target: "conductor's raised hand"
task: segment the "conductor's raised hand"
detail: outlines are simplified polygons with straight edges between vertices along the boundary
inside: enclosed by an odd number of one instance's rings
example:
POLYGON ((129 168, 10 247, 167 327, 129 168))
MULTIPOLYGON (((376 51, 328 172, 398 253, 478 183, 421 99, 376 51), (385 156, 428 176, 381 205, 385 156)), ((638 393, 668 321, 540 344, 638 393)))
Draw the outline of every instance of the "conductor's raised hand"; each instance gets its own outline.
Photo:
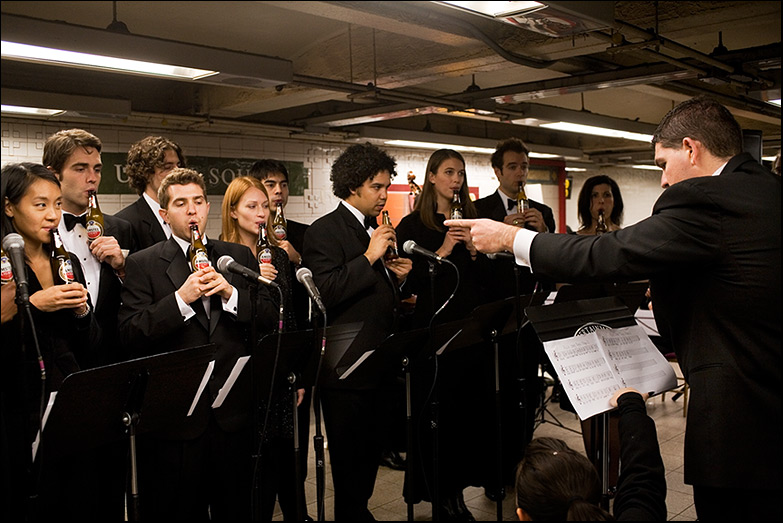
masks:
POLYGON ((485 253, 493 253, 506 251, 513 252, 513 245, 515 236, 519 229, 516 227, 500 222, 488 219, 478 219, 466 220, 447 220, 443 223, 448 227, 466 227, 470 229, 470 234, 473 244, 478 251, 485 253))

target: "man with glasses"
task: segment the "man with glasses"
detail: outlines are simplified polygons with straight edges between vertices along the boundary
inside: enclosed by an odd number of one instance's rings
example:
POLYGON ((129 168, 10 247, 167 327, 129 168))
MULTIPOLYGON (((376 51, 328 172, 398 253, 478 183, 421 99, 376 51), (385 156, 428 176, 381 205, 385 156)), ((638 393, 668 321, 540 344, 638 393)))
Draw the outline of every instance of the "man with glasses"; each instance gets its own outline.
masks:
POLYGON ((171 140, 160 136, 148 136, 133 144, 129 150, 125 170, 129 178, 129 185, 141 196, 138 200, 115 214, 131 223, 137 249, 140 250, 171 237, 170 227, 160 217, 160 205, 158 199, 158 189, 164 177, 177 167, 185 167, 186 160, 181 148, 171 140))

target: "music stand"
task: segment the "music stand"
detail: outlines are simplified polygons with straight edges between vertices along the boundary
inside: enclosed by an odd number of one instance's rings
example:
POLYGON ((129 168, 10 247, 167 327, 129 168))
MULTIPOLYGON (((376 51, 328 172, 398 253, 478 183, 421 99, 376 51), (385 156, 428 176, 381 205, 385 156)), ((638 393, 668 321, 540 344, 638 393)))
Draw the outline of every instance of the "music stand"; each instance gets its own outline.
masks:
POLYGON ((213 343, 203 346, 170 352, 74 373, 67 376, 58 392, 42 434, 38 455, 44 462, 55 457, 80 452, 123 439, 127 433, 130 451, 131 487, 128 503, 129 520, 138 520, 140 516, 137 478, 135 437, 139 434, 169 430, 187 421, 189 409, 198 402, 196 394, 214 357, 215 347, 213 343))
POLYGON ((644 301, 649 284, 645 281, 643 282, 612 282, 590 283, 569 284, 561 286, 555 299, 555 303, 560 303, 568 301, 591 299, 605 297, 616 296, 634 313, 644 301))
MULTIPOLYGON (((573 337, 580 328, 592 323, 596 323, 612 328, 617 328, 637 325, 633 313, 617 296, 573 301, 550 305, 526 308, 526 313, 542 342, 573 337)), ((608 412, 598 415, 599 432, 596 439, 602 443, 596 446, 596 455, 593 462, 601 464, 602 492, 601 506, 608 511, 611 494, 608 483, 609 456, 608 451, 608 412)))
MULTIPOLYGON (((256 389, 260 395, 254 405, 259 405, 262 400, 267 404, 267 409, 271 409, 274 404, 267 391, 276 390, 281 386, 292 386, 293 445, 294 449, 296 516, 298 521, 303 521, 306 511, 301 471, 302 467, 298 433, 297 388, 304 388, 303 374, 313 349, 313 330, 306 330, 284 333, 272 333, 260 340, 254 354, 255 364, 252 368, 255 373, 255 382, 260 386, 256 389), (279 358, 277 362, 276 383, 271 383, 279 340, 280 346, 279 358)), ((259 437, 258 460, 262 456, 263 434, 259 437)), ((253 484, 258 488, 257 471, 254 475, 253 484)), ((260 490, 258 492, 256 501, 259 505, 260 490)), ((260 415, 260 410, 256 410, 255 415, 260 415)))

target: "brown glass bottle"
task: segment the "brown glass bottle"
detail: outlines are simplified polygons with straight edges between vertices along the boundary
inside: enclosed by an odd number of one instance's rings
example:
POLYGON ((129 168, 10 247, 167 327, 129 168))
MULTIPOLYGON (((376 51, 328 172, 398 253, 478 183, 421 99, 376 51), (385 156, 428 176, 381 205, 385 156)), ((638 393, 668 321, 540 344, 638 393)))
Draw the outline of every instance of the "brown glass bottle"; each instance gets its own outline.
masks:
POLYGON ((52 238, 51 265, 52 266, 54 285, 74 283, 75 279, 72 262, 69 254, 65 248, 58 232, 55 228, 51 230, 52 238))
POLYGON ((257 259, 259 264, 270 263, 272 262, 272 251, 267 238, 265 224, 259 224, 259 231, 256 249, 257 253, 257 259))
MULTIPOLYGON (((396 241, 394 241, 387 249, 387 250, 383 258, 387 261, 391 261, 399 258, 399 254, 396 241)), ((382 223, 385 225, 392 225, 392 223, 388 211, 384 210, 382 213, 382 223)))
POLYGON ((286 240, 287 236, 287 222, 284 216, 283 210, 283 206, 282 202, 278 202, 276 208, 275 216, 272 222, 272 230, 275 236, 278 241, 286 240))
POLYGON ((452 199, 450 206, 450 211, 449 218, 453 220, 462 219, 463 215, 462 208, 459 191, 454 191, 452 199))
POLYGON ((192 272, 196 272, 211 265, 208 256, 207 250, 202 240, 197 224, 193 224, 190 226, 191 230, 191 245, 189 251, 189 258, 192 272))
POLYGON ((91 191, 89 194, 89 198, 88 211, 86 217, 86 228, 88 240, 90 243, 104 234, 104 217, 99 207, 95 191, 91 191))
POLYGON ((600 210, 598 215, 595 234, 600 235, 605 233, 609 230, 606 224, 603 210, 600 210))
POLYGON ((517 203, 517 213, 522 213, 529 209, 529 203, 528 199, 524 190, 524 185, 521 181, 518 185, 518 192, 516 197, 517 203))

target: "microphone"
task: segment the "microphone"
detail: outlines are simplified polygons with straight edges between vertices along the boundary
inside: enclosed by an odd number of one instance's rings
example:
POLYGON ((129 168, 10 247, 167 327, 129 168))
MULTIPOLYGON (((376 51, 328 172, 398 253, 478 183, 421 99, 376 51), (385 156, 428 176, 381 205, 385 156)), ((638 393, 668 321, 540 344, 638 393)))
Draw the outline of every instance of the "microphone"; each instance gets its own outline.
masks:
POLYGON ((305 267, 301 267, 296 272, 296 278, 300 283, 304 285, 310 297, 316 304, 322 313, 326 315, 326 309, 323 303, 319 292, 313 280, 311 270, 305 267))
POLYGON ((413 240, 408 240, 404 243, 403 248, 404 252, 411 254, 419 254, 439 263, 443 262, 445 260, 440 256, 433 252, 428 250, 421 247, 413 240))
POLYGON ((28 285, 25 268, 24 241, 21 235, 17 233, 9 233, 3 238, 2 247, 6 252, 11 264, 17 287, 17 297, 21 303, 29 303, 28 285))
POLYGON ((217 267, 220 272, 226 274, 230 272, 241 276, 253 282, 259 282, 272 287, 278 287, 278 285, 272 281, 262 276, 258 273, 238 263, 230 255, 224 255, 219 258, 217 262, 217 267))
POLYGON ((512 254, 507 252, 500 252, 496 253, 490 253, 486 256, 491 260, 508 260, 515 261, 516 257, 512 254))

